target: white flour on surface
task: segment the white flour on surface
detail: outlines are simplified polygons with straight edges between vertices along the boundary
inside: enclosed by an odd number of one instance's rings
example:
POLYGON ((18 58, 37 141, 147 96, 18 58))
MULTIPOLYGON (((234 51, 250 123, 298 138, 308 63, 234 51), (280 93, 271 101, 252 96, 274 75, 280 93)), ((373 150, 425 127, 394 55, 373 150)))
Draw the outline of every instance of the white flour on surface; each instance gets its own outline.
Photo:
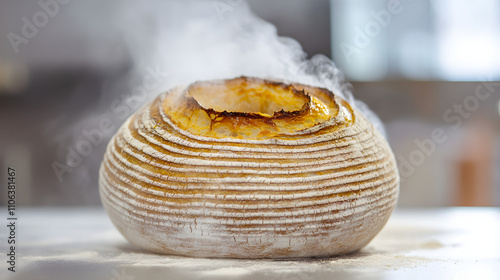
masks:
MULTIPOLYGON (((442 232, 419 226, 415 226, 394 216, 380 234, 366 247, 357 253, 330 258, 278 260, 200 259, 156 254, 143 251, 129 244, 115 229, 101 210, 84 210, 72 215, 72 219, 68 220, 66 215, 59 213, 52 216, 51 224, 65 224, 69 226, 45 231, 25 229, 25 247, 20 253, 20 272, 46 273, 56 266, 63 275, 75 274, 72 266, 97 267, 91 272, 99 279, 120 279, 112 276, 112 272, 135 276, 131 279, 160 275, 169 275, 170 279, 261 279, 310 279, 336 276, 341 278, 367 274, 376 275, 389 271, 422 267, 440 260, 421 256, 415 253, 441 249, 445 246, 436 239, 442 232)), ((30 224, 30 219, 25 219, 26 224, 30 224)), ((35 222, 32 227, 38 227, 35 222)), ((36 220, 35 213, 32 220, 36 220)))
POLYGON ((162 279, 174 280, 203 279, 268 279, 291 280, 323 279, 424 279, 430 275, 440 279, 474 279, 480 274, 482 279, 498 279, 500 269, 497 264, 499 259, 500 211, 492 208, 461 208, 418 210, 396 210, 383 230, 368 246, 356 253, 337 257, 317 259, 271 260, 201 259, 156 254, 143 251, 129 244, 115 229, 102 209, 21 209, 22 225, 19 232, 18 264, 16 273, 0 272, 0 279, 90 279, 119 280, 162 279))

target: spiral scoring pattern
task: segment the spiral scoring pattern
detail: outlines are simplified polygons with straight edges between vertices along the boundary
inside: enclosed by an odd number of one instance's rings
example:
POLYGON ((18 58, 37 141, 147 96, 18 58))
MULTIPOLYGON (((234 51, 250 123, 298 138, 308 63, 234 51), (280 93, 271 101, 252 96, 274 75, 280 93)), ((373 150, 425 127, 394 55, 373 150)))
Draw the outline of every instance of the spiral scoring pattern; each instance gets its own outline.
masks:
POLYGON ((100 171, 100 191, 102 201, 114 224, 132 244, 156 252, 201 257, 270 258, 324 256, 342 254, 358 250, 367 244, 381 229, 395 206, 398 190, 399 180, 394 157, 386 141, 373 127, 362 114, 337 97, 330 96, 340 108, 352 114, 352 121, 347 125, 339 126, 345 119, 339 112, 330 121, 314 126, 319 128, 283 135, 277 135, 264 139, 217 138, 194 134, 180 128, 165 110, 168 97, 173 92, 166 92, 128 119, 109 143, 100 171))

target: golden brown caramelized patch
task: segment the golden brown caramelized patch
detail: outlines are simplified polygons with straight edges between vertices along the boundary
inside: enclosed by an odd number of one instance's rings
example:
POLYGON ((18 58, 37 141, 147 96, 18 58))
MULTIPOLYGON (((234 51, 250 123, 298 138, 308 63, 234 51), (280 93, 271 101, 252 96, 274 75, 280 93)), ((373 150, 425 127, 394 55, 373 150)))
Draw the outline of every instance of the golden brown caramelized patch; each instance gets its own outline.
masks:
MULTIPOLYGON (((333 121, 334 127, 338 128, 348 126, 353 122, 352 110, 347 102, 337 97, 331 92, 325 89, 298 84, 287 84, 256 78, 240 77, 235 79, 205 82, 197 82, 182 90, 177 89, 167 93, 161 105, 165 113, 178 127, 195 135, 217 138, 256 139, 283 138, 310 129, 327 121, 333 121)), ((332 126, 326 129, 331 130, 332 126)))

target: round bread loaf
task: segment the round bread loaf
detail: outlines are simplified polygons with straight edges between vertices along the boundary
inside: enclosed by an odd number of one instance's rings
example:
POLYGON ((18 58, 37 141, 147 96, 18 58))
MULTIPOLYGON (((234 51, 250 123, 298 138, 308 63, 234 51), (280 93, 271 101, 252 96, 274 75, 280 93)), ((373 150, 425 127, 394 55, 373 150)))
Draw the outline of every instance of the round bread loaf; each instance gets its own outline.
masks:
POLYGON ((299 84, 289 84, 253 78, 241 77, 229 80, 197 82, 185 88, 176 88, 160 95, 129 118, 110 141, 101 166, 99 183, 102 202, 112 221, 125 238, 137 246, 154 252, 199 257, 248 258, 284 258, 338 255, 358 250, 367 244, 384 226, 396 204, 399 186, 399 178, 395 158, 386 140, 358 110, 328 90, 299 84))

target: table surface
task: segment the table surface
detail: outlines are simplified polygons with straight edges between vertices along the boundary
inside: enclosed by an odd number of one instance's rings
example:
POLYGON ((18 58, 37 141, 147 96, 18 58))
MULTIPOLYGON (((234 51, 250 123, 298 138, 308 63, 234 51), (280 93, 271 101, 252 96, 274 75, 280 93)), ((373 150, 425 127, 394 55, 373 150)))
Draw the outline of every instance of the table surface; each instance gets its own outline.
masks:
MULTIPOLYGON (((320 279, 500 279, 500 208, 447 208, 416 210, 397 209, 381 232, 367 247, 356 253, 339 257, 316 259, 272 260, 199 259, 148 253, 130 245, 113 226, 104 211, 99 208, 26 208, 17 210, 17 264, 15 273, 9 272, 4 260, 0 278, 15 279, 96 279, 116 280, 169 279, 290 279, 295 280, 320 279)), ((1 237, 2 255, 6 248, 6 230, 3 225, 1 237)))

